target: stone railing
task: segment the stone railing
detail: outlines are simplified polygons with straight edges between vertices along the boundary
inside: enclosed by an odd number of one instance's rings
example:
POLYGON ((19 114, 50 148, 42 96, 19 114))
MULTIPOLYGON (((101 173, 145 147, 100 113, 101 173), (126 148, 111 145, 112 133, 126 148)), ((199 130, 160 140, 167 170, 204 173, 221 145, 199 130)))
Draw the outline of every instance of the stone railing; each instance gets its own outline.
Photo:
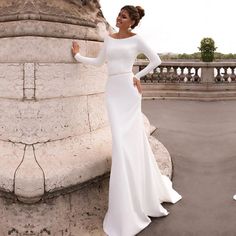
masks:
MULTIPOLYGON (((174 82, 178 83, 183 82, 195 82, 199 83, 201 80, 201 69, 202 65, 197 64, 193 63, 166 62, 162 62, 162 64, 158 67, 154 69, 153 73, 149 73, 149 74, 141 78, 142 82, 155 82, 159 83, 174 82)), ((142 70, 148 63, 148 61, 140 61, 135 64, 135 66, 138 67, 138 70, 142 70)))
MULTIPOLYGON (((143 85, 143 97, 161 97, 165 98, 169 97, 173 97, 210 98, 236 98, 236 62, 211 62, 211 63, 187 61, 163 61, 161 65, 154 69, 152 72, 141 78, 141 81, 143 85)), ((134 72, 142 70, 149 62, 145 60, 138 60, 134 66, 134 72)))
POLYGON ((228 82, 236 82, 236 76, 235 72, 236 68, 236 62, 226 62, 222 63, 214 63, 215 77, 214 75, 215 82, 227 83, 228 82))

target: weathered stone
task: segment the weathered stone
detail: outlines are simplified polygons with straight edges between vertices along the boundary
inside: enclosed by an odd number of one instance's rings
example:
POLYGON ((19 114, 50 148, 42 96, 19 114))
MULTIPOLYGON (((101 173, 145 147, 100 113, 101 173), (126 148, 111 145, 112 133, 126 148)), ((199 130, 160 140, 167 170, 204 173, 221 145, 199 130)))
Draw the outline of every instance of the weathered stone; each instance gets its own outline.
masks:
MULTIPOLYGON (((0 78, 1 82, 0 91, 0 97, 2 98, 6 98, 13 99, 11 98, 18 99, 22 99, 23 95, 23 65, 19 63, 3 63, 1 64, 0 65, 0 78)), ((4 113, 0 112, 0 115, 4 113)))
POLYGON ((16 0, 14 1, 1 1, 0 10, 0 37, 30 36, 30 35, 51 37, 68 38, 78 38, 83 39, 92 37, 95 40, 102 40, 102 37, 99 23, 105 24, 107 29, 109 26, 103 17, 98 0, 90 1, 80 1, 72 0, 68 1, 64 0, 16 0), (73 30, 75 25, 77 27, 77 31, 73 30), (94 33, 90 34, 89 35, 89 31, 94 33))
POLYGON ((4 141, 0 141, 0 151, 1 149, 0 158, 0 189, 1 191, 12 192, 15 190, 13 188, 14 184, 14 177, 15 171, 22 161, 24 155, 24 151, 25 145, 4 141))
POLYGON ((35 158, 35 154, 32 145, 26 145, 26 146, 23 159, 21 163, 17 168, 15 172, 14 187, 14 193, 17 195, 19 200, 29 203, 34 202, 40 200, 44 193, 44 174, 36 159, 35 158))
POLYGON ((62 139, 70 136, 81 135, 90 131, 87 106, 87 96, 81 96, 77 97, 69 97, 62 99, 40 100, 36 102, 32 101, 17 102, 13 100, 1 100, 0 107, 1 112, 0 121, 0 127, 2 127, 1 136, 2 140, 10 140, 13 142, 21 142, 26 144, 30 144, 52 140, 62 139))
POLYGON ((47 63, 43 64, 36 64, 36 73, 35 71, 36 80, 35 84, 36 90, 36 98, 41 99, 49 97, 68 97, 77 96, 100 93, 104 92, 105 85, 107 77, 105 73, 107 69, 93 66, 89 66, 80 64, 71 64, 59 63, 51 64, 47 63))
POLYGON ((111 161, 111 137, 110 128, 98 129, 95 131, 79 136, 70 137, 68 138, 50 142, 35 144, 35 153, 38 162, 45 174, 45 189, 47 192, 51 192, 75 185, 81 184, 85 182, 109 172, 111 161))

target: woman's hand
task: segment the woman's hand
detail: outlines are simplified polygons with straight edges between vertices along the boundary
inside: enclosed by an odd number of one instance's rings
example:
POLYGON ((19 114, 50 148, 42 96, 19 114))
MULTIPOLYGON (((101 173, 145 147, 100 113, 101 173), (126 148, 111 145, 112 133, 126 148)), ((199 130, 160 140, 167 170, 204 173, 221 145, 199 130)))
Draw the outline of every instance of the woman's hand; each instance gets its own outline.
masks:
POLYGON ((135 77, 133 77, 133 82, 134 86, 136 86, 138 90, 139 93, 142 94, 141 84, 140 80, 139 80, 135 77))
POLYGON ((72 48, 71 48, 73 56, 77 55, 75 54, 79 52, 79 48, 80 48, 78 44, 74 41, 72 43, 72 48))

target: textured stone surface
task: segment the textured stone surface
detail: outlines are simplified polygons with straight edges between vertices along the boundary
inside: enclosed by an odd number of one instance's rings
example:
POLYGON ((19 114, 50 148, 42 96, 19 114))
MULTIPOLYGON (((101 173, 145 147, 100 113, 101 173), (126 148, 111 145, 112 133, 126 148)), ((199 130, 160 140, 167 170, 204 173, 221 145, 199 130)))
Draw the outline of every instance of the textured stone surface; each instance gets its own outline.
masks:
POLYGON ((34 202, 40 199, 44 193, 44 175, 43 171, 35 159, 34 151, 32 145, 26 145, 24 156, 22 162, 18 167, 15 172, 15 173, 14 193, 19 197, 17 198, 21 200, 29 203, 34 202))
MULTIPOLYGON (((23 95, 23 64, 17 63, 2 63, 4 64, 0 64, 0 79, 1 83, 0 90, 0 99, 3 98, 9 98, 22 99, 23 95)), ((0 116, 4 113, 0 107, 0 116)), ((0 106, 1 108, 1 103, 0 106)))
MULTIPOLYGON (((1 130, 0 135, 2 140, 22 144, 21 149, 26 148, 18 159, 13 159, 6 163, 3 151, 1 161, 1 168, 7 168, 0 171, 2 177, 0 181, 1 189, 16 193, 19 199, 25 198, 26 203, 36 199, 46 191, 51 191, 78 184, 105 173, 110 169, 107 160, 111 152, 109 144, 112 138, 108 135, 110 130, 107 126, 108 122, 105 106, 104 95, 105 84, 107 79, 105 66, 99 67, 84 65, 71 60, 71 40, 66 40, 32 37, 22 38, 1 39, 0 44, 6 42, 6 51, 2 50, 0 56, 3 60, 18 61, 18 63, 7 62, 0 64, 2 86, 0 90, 1 97, 0 102, 0 124, 1 130), (12 44, 17 49, 12 57, 3 57, 12 44), (28 174, 31 165, 35 175, 29 176, 28 174), (81 148, 80 143, 85 143, 90 150, 81 148), (57 53, 54 57, 48 52, 48 48, 57 53), (31 155, 26 154, 29 146, 32 150, 31 155), (33 43, 32 48, 28 42, 31 38, 33 43), (38 164, 38 160, 42 162, 43 168, 38 164), (51 42, 51 46, 46 46, 46 42, 51 42), (35 64, 33 56, 39 61, 35 64), (59 46, 63 48, 60 52, 57 47, 59 46), (40 46, 44 45, 45 52, 40 46), (28 62, 24 61, 29 55, 28 62), (44 55, 49 55, 45 60, 44 55), (59 60, 64 60, 63 64, 59 60), (74 157, 79 156, 79 160, 74 157), (92 131, 101 131, 96 133, 92 131)), ((84 55, 91 56, 96 56, 102 44, 88 41, 79 41, 84 55)), ((10 155, 15 151, 8 145, 10 155)))
POLYGON ((108 194, 108 178, 105 178, 102 182, 98 182, 71 193, 50 199, 31 205, 21 203, 21 204, 15 202, 9 199, 0 198, 0 236, 17 235, 30 235, 34 236, 38 235, 73 236, 82 236, 86 235, 101 236, 103 235, 102 224, 103 218, 107 208, 108 194))
MULTIPOLYGON (((72 41, 75 39, 58 39, 58 38, 27 36, 28 37, 4 38, 0 39, 0 44, 1 48, 0 55, 0 63, 5 63, 0 66, 5 66, 6 61, 7 62, 19 65, 14 62, 23 63, 36 63, 34 62, 43 63, 49 63, 48 66, 55 64, 60 63, 80 64, 82 67, 95 69, 97 70, 106 71, 105 67, 99 67, 97 68, 93 66, 85 65, 76 62, 72 56, 71 51, 72 41)), ((78 42, 81 48, 81 54, 85 56, 95 57, 98 53, 102 44, 101 42, 95 42, 88 40, 74 40, 78 42), (92 48, 94 49, 87 49, 92 48)), ((8 67, 5 71, 10 71, 8 70, 12 67, 8 67)))
POLYGON ((56 21, 60 21, 68 24, 68 18, 83 19, 84 21, 93 22, 101 18, 101 14, 100 5, 97 0, 90 1, 70 0, 69 1, 63 0, 2 0, 0 7, 0 16, 1 21, 6 21, 16 19, 14 20, 31 19, 38 19, 56 21), (53 18, 53 16, 56 17, 58 18, 53 18))
POLYGON ((0 151, 1 149, 0 158, 0 189, 9 192, 13 192, 14 178, 15 171, 20 164, 23 158, 25 145, 12 143, 13 142, 0 141, 0 151))
POLYGON ((2 130, 1 135, 1 140, 10 140, 13 142, 20 142, 28 144, 39 142, 44 142, 52 140, 62 139, 71 136, 80 135, 90 131, 89 124, 87 106, 87 96, 81 96, 79 97, 74 97, 61 99, 43 100, 36 102, 33 101, 17 102, 13 100, 2 100, 0 106, 2 111, 8 111, 1 113, 0 122, 0 126, 2 130))
POLYGON ((110 168, 111 146, 111 139, 110 128, 105 128, 79 136, 72 137, 56 141, 36 144, 35 147, 35 153, 38 162, 45 174, 45 191, 50 192, 74 185, 82 183, 96 177, 104 174, 108 172, 110 168))
POLYGON ((105 88, 105 84, 107 79, 106 72, 106 68, 100 68, 92 66, 84 65, 80 63, 72 64, 59 63, 55 64, 45 63, 46 64, 39 63, 41 64, 36 64, 35 73, 36 80, 35 84, 36 90, 36 98, 41 99, 51 97, 69 97, 85 95, 89 95, 99 93, 103 93, 105 88))
POLYGON ((31 36, 29 35, 64 38, 73 38, 102 40, 104 33, 109 27, 102 14, 99 2, 96 0, 91 1, 69 0, 9 0, 2 0, 0 4, 0 37, 31 36))
POLYGON ((90 127, 91 131, 92 131, 103 128, 103 127, 107 126, 108 122, 108 116, 106 107, 104 106, 105 100, 104 94, 93 94, 95 95, 88 96, 88 110, 90 123, 90 127))

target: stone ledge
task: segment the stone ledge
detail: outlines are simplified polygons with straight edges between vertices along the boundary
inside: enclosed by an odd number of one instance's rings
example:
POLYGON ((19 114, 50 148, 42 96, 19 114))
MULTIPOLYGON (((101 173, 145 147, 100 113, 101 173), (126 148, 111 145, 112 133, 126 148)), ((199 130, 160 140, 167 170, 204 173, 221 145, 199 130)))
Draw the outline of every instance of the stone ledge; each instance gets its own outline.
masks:
POLYGON ((94 26, 93 28, 82 25, 70 24, 66 24, 58 22, 51 22, 36 20, 23 20, 19 21, 15 21, 3 22, 5 23, 0 22, 0 38, 12 37, 27 36, 33 36, 48 37, 57 38, 76 39, 87 40, 102 41, 105 34, 105 30, 106 26, 105 23, 101 22, 96 27, 94 26))
POLYGON ((190 91, 172 90, 144 90, 143 93, 143 98, 146 99, 177 99, 196 100, 203 100, 207 101, 218 100, 227 100, 231 99, 234 100, 236 96, 236 90, 234 91, 190 91))

